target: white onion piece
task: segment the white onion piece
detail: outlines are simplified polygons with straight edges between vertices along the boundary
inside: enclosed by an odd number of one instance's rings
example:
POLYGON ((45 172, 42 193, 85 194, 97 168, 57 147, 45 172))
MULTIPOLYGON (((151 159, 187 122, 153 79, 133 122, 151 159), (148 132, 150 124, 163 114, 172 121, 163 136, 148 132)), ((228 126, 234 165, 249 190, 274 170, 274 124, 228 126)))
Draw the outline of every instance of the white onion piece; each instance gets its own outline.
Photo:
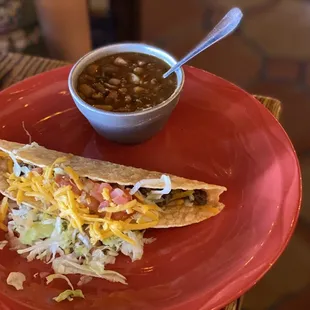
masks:
POLYGON ((65 175, 65 173, 63 169, 58 167, 57 167, 53 169, 55 174, 65 175))
POLYGON ((134 195, 140 188, 148 185, 149 186, 155 186, 162 180, 160 179, 145 179, 138 181, 130 191, 129 193, 130 195, 134 195))
POLYGON ((89 239, 86 235, 83 235, 79 233, 78 235, 78 239, 89 249, 91 248, 91 245, 89 239))
POLYGON ((135 184, 133 188, 131 189, 129 193, 130 195, 134 195, 141 187, 150 186, 154 186, 154 187, 158 186, 158 183, 164 183, 164 188, 161 190, 156 191, 152 191, 151 193, 153 196, 153 194, 157 196, 157 194, 160 199, 161 195, 170 193, 171 189, 171 181, 169 176, 163 175, 162 175, 160 179, 145 179, 141 180, 135 184))
POLYGON ((8 153, 12 160, 14 165, 13 166, 13 172, 16 177, 19 177, 20 176, 22 172, 22 168, 21 167, 18 163, 15 157, 12 152, 10 152, 8 153))
POLYGON ((165 184, 164 188, 161 190, 157 190, 150 192, 153 194, 158 195, 156 194, 160 195, 169 194, 171 190, 171 181, 169 176, 163 175, 162 175, 161 179, 165 184))
POLYGON ((22 172, 27 176, 30 171, 30 169, 28 167, 24 166, 21 167, 21 172, 22 172))
POLYGON ((137 182, 134 186, 129 192, 130 195, 134 195, 139 189, 141 186, 141 182, 139 182, 141 181, 137 182))
MULTIPOLYGON (((8 152, 8 153, 12 160, 14 164, 13 167, 13 173, 18 177, 20 176, 22 172, 27 176, 30 171, 30 170, 28 167, 24 166, 20 166, 18 163, 16 158, 13 153, 14 151, 12 152, 8 152)), ((19 149, 19 151, 23 149, 23 150, 26 149, 36 146, 38 146, 38 144, 34 142, 33 143, 26 145, 19 149)))

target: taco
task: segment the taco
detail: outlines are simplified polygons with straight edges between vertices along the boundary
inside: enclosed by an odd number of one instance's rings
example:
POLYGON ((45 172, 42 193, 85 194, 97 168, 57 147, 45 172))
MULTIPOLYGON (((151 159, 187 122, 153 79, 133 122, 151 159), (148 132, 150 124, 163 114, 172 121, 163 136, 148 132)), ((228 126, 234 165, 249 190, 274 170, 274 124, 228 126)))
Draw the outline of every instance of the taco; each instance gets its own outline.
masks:
POLYGON ((19 254, 26 255, 28 260, 39 259, 51 263, 55 272, 61 274, 77 273, 85 276, 98 277, 125 283, 125 277, 115 272, 104 269, 106 264, 113 263, 119 251, 135 260, 142 257, 144 244, 153 241, 143 238, 143 230, 150 228, 164 228, 185 226, 203 221, 220 213, 224 206, 219 200, 221 194, 226 191, 225 187, 213 185, 168 174, 125 166, 109 162, 86 158, 47 149, 35 143, 25 145, 0 139, 0 191, 4 196, 0 210, 0 228, 8 232, 7 236, 13 243, 19 254))

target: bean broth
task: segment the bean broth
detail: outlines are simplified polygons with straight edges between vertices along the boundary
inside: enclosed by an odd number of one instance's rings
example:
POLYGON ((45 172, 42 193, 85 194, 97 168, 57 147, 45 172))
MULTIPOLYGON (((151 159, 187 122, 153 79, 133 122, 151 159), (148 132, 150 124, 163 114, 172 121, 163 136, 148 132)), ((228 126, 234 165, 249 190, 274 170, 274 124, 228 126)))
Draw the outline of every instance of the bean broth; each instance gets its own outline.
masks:
POLYGON ((79 76, 77 85, 77 89, 80 97, 89 104, 95 107, 106 111, 121 112, 130 112, 139 111, 151 108, 161 103, 170 97, 176 89, 177 83, 177 78, 175 73, 171 74, 166 80, 161 76, 171 67, 163 61, 153 56, 139 53, 130 52, 116 54, 104 57, 88 65, 79 76))

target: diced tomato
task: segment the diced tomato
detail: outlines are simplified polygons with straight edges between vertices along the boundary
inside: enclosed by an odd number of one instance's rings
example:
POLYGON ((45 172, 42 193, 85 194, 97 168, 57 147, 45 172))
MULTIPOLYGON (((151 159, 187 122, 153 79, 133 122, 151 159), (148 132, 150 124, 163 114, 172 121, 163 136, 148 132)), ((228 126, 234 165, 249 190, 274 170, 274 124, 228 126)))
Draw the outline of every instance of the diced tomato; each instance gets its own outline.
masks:
MULTIPOLYGON (((120 221, 124 221, 128 219, 132 214, 128 214, 124 211, 119 211, 121 212, 115 212, 111 214, 111 220, 120 221)), ((106 214, 106 212, 100 212, 99 215, 100 217, 104 218, 106 214)))
POLYGON ((87 194, 84 190, 83 190, 79 198, 79 202, 83 204, 86 204, 87 194))
POLYGON ((112 199, 115 204, 120 205, 126 204, 128 201, 129 203, 129 201, 128 197, 124 196, 118 196, 112 199))
POLYGON ((102 212, 106 210, 107 207, 108 209, 109 205, 109 201, 104 200, 106 201, 101 202, 98 208, 98 212, 102 212))
POLYGON ((130 195, 130 189, 124 189, 124 193, 129 197, 130 197, 130 200, 132 200, 132 195, 130 195))
POLYGON ((123 220, 123 221, 127 219, 132 215, 130 214, 128 214, 124 211, 120 211, 122 212, 118 212, 112 213, 111 218, 113 220, 118 221, 123 220))
POLYGON ((68 186, 69 184, 72 188, 72 191, 76 194, 81 194, 81 192, 75 184, 70 178, 69 176, 57 174, 55 177, 55 182, 61 187, 68 186))
POLYGON ((37 168, 34 168, 30 171, 35 172, 39 174, 42 175, 43 171, 43 169, 39 167, 35 167, 37 168))
POLYGON ((106 188, 110 191, 114 190, 113 189, 111 185, 107 183, 101 183, 99 187, 99 192, 102 193, 102 191, 105 187, 106 188))
POLYGON ((121 204, 125 204, 131 200, 132 200, 131 194, 130 196, 128 192, 128 191, 120 189, 121 188, 115 188, 111 193, 110 195, 112 199, 113 202, 119 205, 121 204))
POLYGON ((99 202, 94 198, 89 195, 84 191, 82 191, 82 193, 80 197, 79 198, 80 203, 84 205, 84 206, 89 208, 89 210, 96 213, 98 212, 99 202))
POLYGON ((101 209, 109 206, 109 202, 104 200, 103 195, 102 197, 102 192, 104 188, 109 188, 107 189, 112 190, 112 187, 107 183, 97 183, 92 181, 88 179, 87 178, 84 182, 84 190, 82 195, 80 198, 81 203, 88 207, 89 207, 89 209, 97 213, 101 209), (91 199, 91 203, 89 203, 89 198, 91 199))
POLYGON ((99 206, 99 202, 94 198, 93 197, 89 197, 89 200, 87 200, 86 205, 89 209, 89 210, 94 212, 95 213, 99 212, 98 211, 99 206))
POLYGON ((94 183, 94 187, 93 188, 90 192, 90 195, 100 202, 102 202, 104 200, 102 194, 99 190, 100 186, 98 183, 94 183))
POLYGON ((107 183, 100 183, 102 184, 97 183, 93 183, 93 187, 90 192, 90 195, 96 199, 100 202, 103 202, 104 200, 103 195, 102 197, 102 192, 104 188, 108 188, 110 192, 112 189, 112 187, 107 183))
POLYGON ((111 194, 111 198, 113 199, 119 196, 125 195, 124 194, 123 190, 119 188, 116 188, 112 190, 111 194))
POLYGON ((84 188, 85 191, 89 193, 93 188, 95 184, 96 183, 88 179, 85 179, 83 188, 84 188))
POLYGON ((63 186, 70 185, 70 178, 68 176, 57 174, 55 177, 55 181, 58 185, 63 186))

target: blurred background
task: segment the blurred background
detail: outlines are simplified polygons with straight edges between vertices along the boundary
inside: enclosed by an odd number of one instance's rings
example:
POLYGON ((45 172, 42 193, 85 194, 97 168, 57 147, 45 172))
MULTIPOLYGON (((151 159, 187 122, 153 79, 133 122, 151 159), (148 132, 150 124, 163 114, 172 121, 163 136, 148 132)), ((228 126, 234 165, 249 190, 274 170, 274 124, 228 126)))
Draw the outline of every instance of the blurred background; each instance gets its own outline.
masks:
MULTIPOLYGON (((91 40, 91 46, 86 48, 94 48, 110 43, 124 41, 143 41, 165 49, 180 58, 207 34, 215 23, 233 6, 239 6, 244 12, 244 19, 241 26, 236 33, 210 48, 191 61, 191 65, 204 69, 231 81, 251 93, 276 97, 283 103, 281 122, 293 142, 300 160, 303 177, 303 188, 307 188, 310 182, 310 44, 308 39, 310 35, 310 1, 304 0, 130 0, 88 0, 87 5, 87 13, 89 20, 91 40)), ((304 190, 303 205, 300 218, 294 235, 287 249, 268 274, 247 293, 244 302, 243 310, 273 310, 310 309, 310 193, 304 190)), ((48 30, 45 26, 47 19, 46 15, 40 13, 40 26, 35 15, 34 2, 42 4, 47 0, 0 0, 0 52, 4 53, 10 50, 36 55, 61 59, 72 62, 74 58, 55 50, 46 44, 48 30), (12 29, 10 39, 6 34, 8 22, 13 19, 17 9, 22 15, 22 22, 18 24, 25 28, 27 33, 12 29), (44 32, 43 38, 39 35, 42 28, 44 32), (27 42, 34 43, 27 47, 27 42)), ((66 16, 69 22, 70 16, 66 16)))

